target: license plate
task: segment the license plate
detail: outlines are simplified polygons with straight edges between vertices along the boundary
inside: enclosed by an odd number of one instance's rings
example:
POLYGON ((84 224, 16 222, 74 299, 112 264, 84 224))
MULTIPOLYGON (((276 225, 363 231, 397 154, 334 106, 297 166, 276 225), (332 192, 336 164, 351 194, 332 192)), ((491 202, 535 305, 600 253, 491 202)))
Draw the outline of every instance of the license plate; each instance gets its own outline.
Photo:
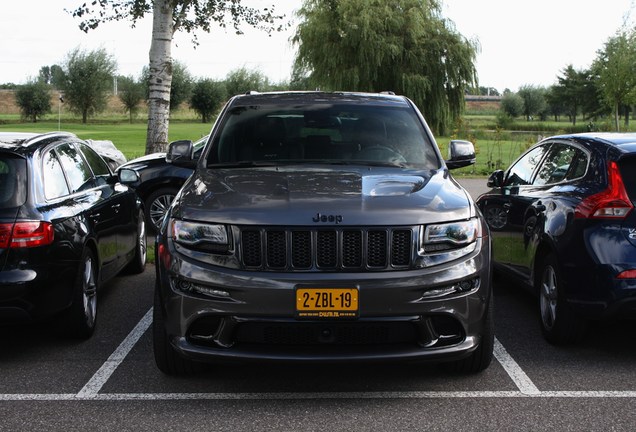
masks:
POLYGON ((299 318, 356 318, 358 315, 358 288, 296 288, 296 316, 299 318))

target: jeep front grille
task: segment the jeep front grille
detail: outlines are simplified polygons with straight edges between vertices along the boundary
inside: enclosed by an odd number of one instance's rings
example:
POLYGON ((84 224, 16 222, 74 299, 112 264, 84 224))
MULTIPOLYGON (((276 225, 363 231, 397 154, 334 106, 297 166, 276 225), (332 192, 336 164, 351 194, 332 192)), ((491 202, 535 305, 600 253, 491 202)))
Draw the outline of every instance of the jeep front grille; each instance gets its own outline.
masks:
POLYGON ((288 271, 317 270, 321 271, 369 269, 377 270, 407 269, 411 264, 413 253, 414 230, 410 228, 391 229, 387 228, 287 229, 275 228, 242 228, 240 236, 240 252, 242 265, 247 268, 277 271, 288 271))

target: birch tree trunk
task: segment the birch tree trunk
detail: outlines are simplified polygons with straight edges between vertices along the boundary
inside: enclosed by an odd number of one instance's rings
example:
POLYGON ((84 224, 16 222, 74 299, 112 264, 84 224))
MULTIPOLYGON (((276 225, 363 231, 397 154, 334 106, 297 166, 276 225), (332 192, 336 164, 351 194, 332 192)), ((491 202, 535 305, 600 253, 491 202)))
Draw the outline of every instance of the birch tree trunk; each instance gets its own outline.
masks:
POLYGON ((146 154, 166 151, 168 140, 168 134, 170 107, 170 93, 172 78, 172 68, 171 47, 174 30, 172 1, 168 0, 153 0, 153 22, 152 39, 149 54, 149 74, 150 78, 149 87, 147 140, 146 145, 146 154))

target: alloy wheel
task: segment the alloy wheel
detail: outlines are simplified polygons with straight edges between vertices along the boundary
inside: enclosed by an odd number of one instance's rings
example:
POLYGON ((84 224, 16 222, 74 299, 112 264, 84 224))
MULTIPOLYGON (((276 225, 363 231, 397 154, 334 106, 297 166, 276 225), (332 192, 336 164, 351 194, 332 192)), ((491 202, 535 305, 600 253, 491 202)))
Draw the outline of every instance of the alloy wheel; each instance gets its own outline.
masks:
POLYGON ((557 310, 558 292, 556 272, 552 266, 549 265, 544 268, 540 289, 540 308, 541 318, 544 326, 547 330, 551 330, 555 324, 557 316, 557 310))

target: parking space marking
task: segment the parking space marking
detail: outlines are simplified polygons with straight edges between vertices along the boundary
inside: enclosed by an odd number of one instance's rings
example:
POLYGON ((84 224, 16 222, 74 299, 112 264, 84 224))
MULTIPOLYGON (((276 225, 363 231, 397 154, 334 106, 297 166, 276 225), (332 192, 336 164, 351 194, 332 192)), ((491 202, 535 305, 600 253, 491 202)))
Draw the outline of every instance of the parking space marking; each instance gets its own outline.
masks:
POLYGON ((138 341, 151 325, 153 308, 150 309, 119 346, 87 383, 79 392, 77 396, 82 399, 96 397, 103 386, 110 378, 119 365, 120 365, 138 341))
POLYGON ((78 393, 52 394, 0 394, 0 401, 134 401, 205 400, 317 400, 334 399, 338 400, 351 399, 438 399, 471 398, 636 398, 636 391, 540 391, 495 337, 494 355, 520 391, 408 391, 390 392, 285 392, 203 393, 100 393, 100 390, 127 356, 152 323, 152 307, 150 309, 100 368, 78 393))
POLYGON ((523 370, 517 363, 508 353, 500 342, 495 337, 494 350, 494 356, 502 366, 507 373, 521 392, 528 395, 534 395, 542 393, 539 390, 523 370))
POLYGON ((168 401, 191 400, 215 400, 219 401, 252 400, 274 401, 279 400, 319 400, 372 399, 376 400, 387 399, 454 399, 501 398, 505 399, 514 398, 539 398, 550 399, 555 398, 606 399, 615 399, 636 398, 636 391, 547 391, 534 394, 526 394, 519 391, 410 391, 405 392, 333 392, 297 393, 291 392, 247 393, 102 393, 95 395, 82 396, 78 394, 0 394, 0 401, 106 401, 168 401))

